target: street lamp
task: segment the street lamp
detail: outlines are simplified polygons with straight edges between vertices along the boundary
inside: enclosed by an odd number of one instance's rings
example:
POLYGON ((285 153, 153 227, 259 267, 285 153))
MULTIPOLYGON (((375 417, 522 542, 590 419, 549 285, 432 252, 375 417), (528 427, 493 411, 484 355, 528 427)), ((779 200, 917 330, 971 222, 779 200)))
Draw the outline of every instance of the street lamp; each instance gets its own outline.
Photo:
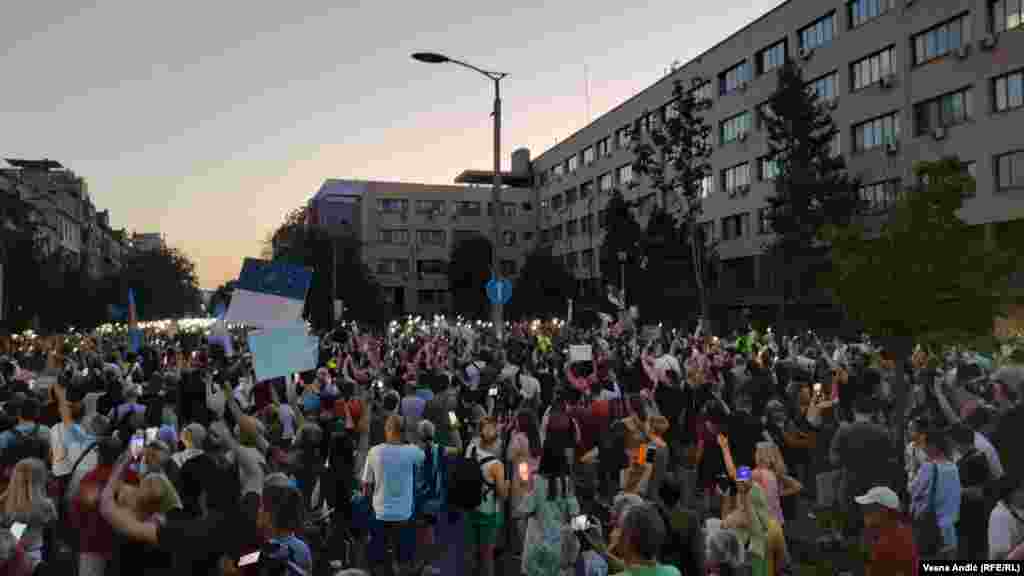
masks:
MULTIPOLYGON (((492 214, 492 248, 491 275, 495 282, 500 281, 499 251, 502 239, 499 227, 499 215, 502 210, 501 199, 501 193, 502 179, 500 166, 501 154, 501 114, 500 81, 509 74, 501 72, 488 71, 458 60, 452 59, 442 54, 429 52, 420 52, 412 54, 412 58, 420 62, 432 64, 450 63, 455 64, 482 74, 492 81, 494 85, 493 123, 494 141, 494 166, 492 200, 493 207, 492 214)), ((503 319, 502 304, 495 301, 492 305, 492 320, 498 342, 502 341, 504 323, 503 319)))
POLYGON ((620 285, 621 299, 624 307, 626 303, 625 288, 626 287, 625 280, 625 264, 627 260, 628 254, 625 250, 620 250, 617 254, 620 265, 620 285))

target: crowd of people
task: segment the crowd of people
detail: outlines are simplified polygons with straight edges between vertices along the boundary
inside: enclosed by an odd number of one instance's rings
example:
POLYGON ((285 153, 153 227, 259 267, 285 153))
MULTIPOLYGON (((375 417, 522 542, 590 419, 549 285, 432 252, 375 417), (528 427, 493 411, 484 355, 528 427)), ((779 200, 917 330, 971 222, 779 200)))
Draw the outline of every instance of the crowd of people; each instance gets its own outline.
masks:
POLYGON ((500 343, 481 327, 412 320, 377 331, 347 323, 322 336, 316 370, 258 382, 243 338, 236 336, 230 357, 223 346, 179 338, 153 339, 134 352, 110 334, 45 348, 24 342, 0 359, 0 520, 0 574, 257 574, 290 575, 467 574, 680 576, 793 574, 818 551, 840 548, 859 551, 867 575, 917 575, 920 560, 1015 560, 1024 558, 1024 470, 1012 455, 1024 404, 1024 360, 1017 354, 994 360, 960 350, 917 350, 905 364, 866 338, 825 342, 811 333, 785 338, 753 331, 728 338, 606 321, 587 328, 542 322, 510 324, 500 343), (789 532, 809 516, 819 521, 812 548, 789 532), (906 411, 896 400, 896 381, 907 382, 906 411))

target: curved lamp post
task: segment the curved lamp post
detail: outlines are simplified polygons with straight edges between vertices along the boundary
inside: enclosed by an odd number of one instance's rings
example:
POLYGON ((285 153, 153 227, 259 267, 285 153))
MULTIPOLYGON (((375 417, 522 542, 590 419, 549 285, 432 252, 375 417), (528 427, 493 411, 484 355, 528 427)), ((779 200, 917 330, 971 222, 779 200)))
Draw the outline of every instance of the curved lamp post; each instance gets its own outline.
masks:
MULTIPOLYGON (((499 217, 502 210, 501 199, 502 178, 500 169, 501 141, 500 131, 501 127, 501 113, 500 82, 508 73, 488 71, 458 60, 452 59, 442 54, 429 52, 419 52, 411 55, 413 59, 420 62, 432 64, 452 63, 477 72, 485 76, 493 82, 495 91, 493 112, 494 152, 494 166, 492 200, 492 251, 491 272, 492 278, 496 281, 500 281, 500 269, 499 252, 502 242, 499 217)), ((502 341, 503 333, 503 320, 502 305, 496 301, 492 306, 492 320, 498 342, 502 341)))

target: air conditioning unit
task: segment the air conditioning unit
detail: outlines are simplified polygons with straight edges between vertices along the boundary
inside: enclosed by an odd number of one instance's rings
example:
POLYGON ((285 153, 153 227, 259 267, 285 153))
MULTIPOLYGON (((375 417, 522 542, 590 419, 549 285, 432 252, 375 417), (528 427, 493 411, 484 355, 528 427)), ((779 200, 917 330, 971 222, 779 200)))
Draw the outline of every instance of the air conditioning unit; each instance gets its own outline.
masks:
POLYGON ((898 144, 894 142, 890 142, 885 145, 885 150, 887 154, 894 154, 898 152, 898 144))
POLYGON ((812 55, 815 49, 806 47, 801 47, 799 50, 799 57, 803 60, 808 60, 812 55))
POLYGON ((880 86, 883 88, 888 88, 892 86, 894 82, 894 76, 890 74, 880 78, 880 86))
POLYGON ((970 50, 969 52, 970 45, 965 43, 960 46, 957 52, 958 58, 963 59, 968 58, 970 50))
POLYGON ((990 50, 994 48, 996 44, 996 38, 993 34, 988 34, 980 40, 980 45, 983 50, 990 50))
POLYGON ((937 127, 933 130, 932 135, 935 140, 940 140, 944 139, 945 135, 945 127, 937 127))
POLYGON ((747 137, 747 132, 740 132, 738 135, 738 139, 741 143, 742 142, 746 141, 747 137))

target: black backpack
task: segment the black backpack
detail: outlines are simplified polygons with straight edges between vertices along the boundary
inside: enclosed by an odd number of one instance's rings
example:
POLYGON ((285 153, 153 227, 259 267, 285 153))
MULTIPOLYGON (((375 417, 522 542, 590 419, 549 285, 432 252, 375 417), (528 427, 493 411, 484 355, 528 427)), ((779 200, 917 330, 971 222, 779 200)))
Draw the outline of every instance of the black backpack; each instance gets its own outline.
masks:
POLYGON ((458 459, 456 463, 453 482, 448 488, 448 502, 455 507, 464 510, 474 510, 482 503, 487 493, 494 489, 494 485, 486 480, 483 470, 486 465, 497 460, 494 456, 490 456, 477 460, 476 446, 472 446, 464 456, 458 459))
POLYGON ((0 454, 0 466, 6 469, 12 469, 20 460, 31 458, 39 459, 48 465, 49 461, 50 451, 48 439, 43 438, 39 435, 40 425, 36 424, 31 431, 25 432, 15 428, 10 431, 14 436, 14 442, 0 454))

